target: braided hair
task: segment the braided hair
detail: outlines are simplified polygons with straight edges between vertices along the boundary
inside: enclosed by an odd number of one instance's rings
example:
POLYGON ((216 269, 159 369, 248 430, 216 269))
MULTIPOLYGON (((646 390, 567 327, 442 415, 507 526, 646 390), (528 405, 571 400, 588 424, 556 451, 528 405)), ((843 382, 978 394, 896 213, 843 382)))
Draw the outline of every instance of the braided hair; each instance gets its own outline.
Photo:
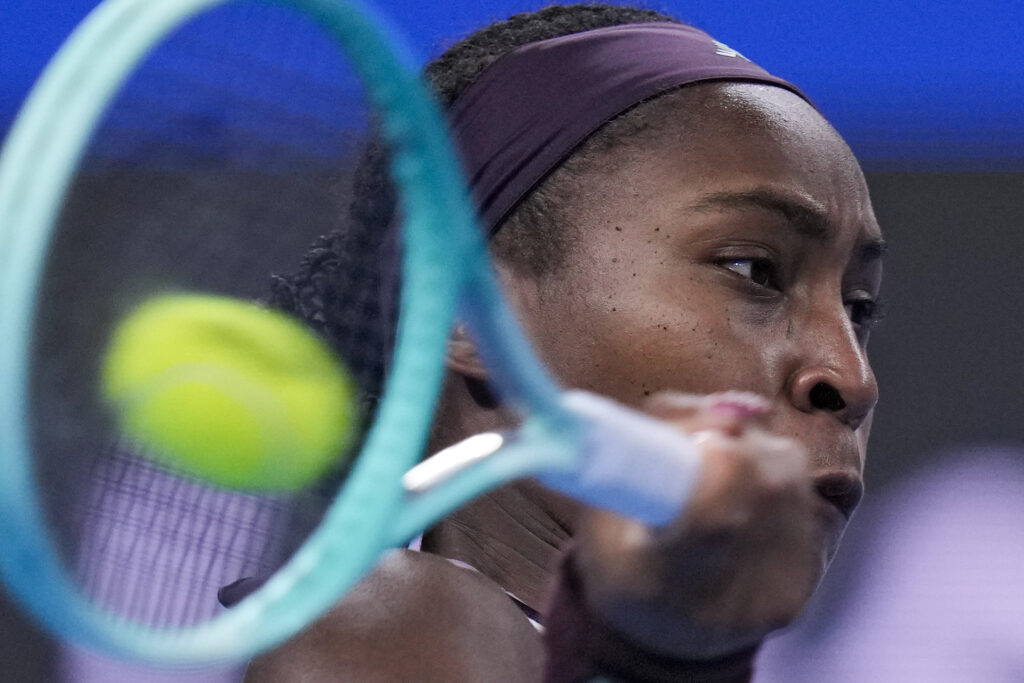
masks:
MULTIPOLYGON (((347 219, 341 228, 315 241, 295 274, 273 277, 269 304, 296 316, 319 332, 349 364, 365 395, 378 397, 393 343, 396 273, 386 266, 395 262, 387 232, 397 207, 396 191, 389 176, 387 148, 374 138, 366 143, 352 179, 351 198, 347 219), (372 326, 352 329, 352 318, 376 321, 372 326)), ((539 11, 519 14, 493 24, 456 43, 425 67, 425 76, 443 108, 449 107, 485 69, 507 51, 530 43, 594 29, 623 24, 678 21, 671 17, 651 10, 600 4, 553 5, 539 11)), ((494 255, 536 274, 556 267, 564 250, 564 239, 557 227, 566 208, 560 184, 568 181, 560 168, 525 198, 505 221, 491 245, 494 255)), ((605 149, 624 133, 606 127, 592 137, 593 144, 605 149)), ((619 118, 632 117, 635 109, 619 118)))

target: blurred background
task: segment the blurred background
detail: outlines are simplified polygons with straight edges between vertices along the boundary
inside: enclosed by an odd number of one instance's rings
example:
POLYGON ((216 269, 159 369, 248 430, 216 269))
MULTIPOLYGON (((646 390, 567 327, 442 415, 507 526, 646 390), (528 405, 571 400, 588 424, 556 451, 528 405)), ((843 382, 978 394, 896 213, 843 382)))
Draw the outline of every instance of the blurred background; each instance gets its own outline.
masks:
MULTIPOLYGON (((872 336, 871 353, 883 392, 875 423, 867 475, 869 496, 865 511, 854 519, 845 545, 810 619, 819 631, 827 628, 831 605, 842 604, 843 583, 862 570, 858 553, 869 544, 880 515, 872 512, 874 502, 905 494, 919 478, 948 467, 967 453, 996 448, 1011 461, 1024 445, 1024 366, 1017 350, 1024 335, 1024 288, 1018 280, 1024 271, 1024 96, 1024 43, 1016 33, 1024 22, 1024 5, 1013 0, 905 2, 878 0, 835 2, 808 0, 709 2, 674 0, 639 4, 668 12, 699 26, 769 70, 801 86, 853 147, 866 172, 878 217, 890 244, 884 290, 887 318, 872 336)), ((0 6, 0 136, 6 131, 35 78, 69 32, 96 3, 91 0, 5 0, 0 6)), ((549 4, 519 0, 452 0, 434 3, 393 0, 376 4, 408 39, 423 62, 465 34, 496 19, 549 4)), ((50 643, 4 605, 0 607, 0 663, 6 680, 49 681, 50 643)))

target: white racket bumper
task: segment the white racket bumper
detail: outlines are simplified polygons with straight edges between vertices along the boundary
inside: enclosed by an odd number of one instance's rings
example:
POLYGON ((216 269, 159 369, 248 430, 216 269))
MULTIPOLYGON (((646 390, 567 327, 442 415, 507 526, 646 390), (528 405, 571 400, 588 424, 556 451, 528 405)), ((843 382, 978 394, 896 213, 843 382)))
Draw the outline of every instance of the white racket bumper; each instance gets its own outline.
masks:
POLYGON ((540 477, 544 483, 583 502, 608 509, 652 525, 663 525, 677 517, 684 507, 698 479, 702 457, 693 439, 679 430, 609 399, 583 391, 565 392, 563 403, 568 410, 582 419, 585 426, 582 451, 576 470, 549 472, 540 477))

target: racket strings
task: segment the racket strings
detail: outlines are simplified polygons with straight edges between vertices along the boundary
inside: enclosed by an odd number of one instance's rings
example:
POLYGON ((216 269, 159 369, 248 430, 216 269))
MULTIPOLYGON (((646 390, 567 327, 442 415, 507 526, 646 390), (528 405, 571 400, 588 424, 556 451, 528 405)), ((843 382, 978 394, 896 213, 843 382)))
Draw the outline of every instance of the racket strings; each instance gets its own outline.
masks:
POLYGON ((105 123, 108 133, 99 137, 100 147, 93 152, 97 158, 128 159, 140 157, 139 140, 145 137, 147 164, 166 156, 165 164, 178 165, 206 158, 209 163, 230 161, 250 167, 288 169, 307 168, 315 162, 323 169, 343 166, 366 129, 366 108, 359 82, 350 74, 339 78, 338 53, 317 28, 293 13, 281 9, 239 4, 213 11, 182 29, 149 57, 116 100, 105 123))
POLYGON ((88 498, 81 507, 80 550, 77 555, 76 574, 84 590, 101 606, 145 623, 157 625, 186 625, 210 618, 216 611, 216 590, 240 575, 269 574, 283 559, 281 537, 286 525, 286 501, 217 490, 175 475, 130 452, 127 444, 114 448, 97 460, 92 473, 88 498))
POLYGON ((275 277, 270 301, 273 306, 297 316, 315 328, 345 361, 361 387, 368 407, 372 407, 380 396, 388 358, 394 343, 393 323, 394 313, 384 282, 383 272, 396 258, 387 250, 387 241, 379 236, 369 237, 357 231, 339 231, 317 241, 307 257, 300 272, 292 275, 275 277))
POLYGON ((234 7, 188 26, 155 53, 114 101, 69 190, 43 275, 33 353, 31 422, 46 513, 66 562, 86 596, 108 610, 150 625, 181 626, 203 622, 224 609, 217 601, 217 590, 244 577, 267 577, 282 565, 315 528, 348 471, 345 464, 306 491, 274 497, 222 490, 159 465, 121 437, 98 389, 103 351, 118 320, 147 298, 167 292, 217 293, 296 312, 278 300, 318 298, 333 310, 329 325, 303 320, 329 339, 358 384, 363 426, 371 425, 391 347, 391 312, 382 302, 377 237, 348 231, 345 224, 350 183, 369 118, 359 85, 335 47, 318 31, 299 26, 293 12, 234 7), (270 273, 291 273, 320 235, 333 235, 329 274, 292 289, 271 283, 270 273))

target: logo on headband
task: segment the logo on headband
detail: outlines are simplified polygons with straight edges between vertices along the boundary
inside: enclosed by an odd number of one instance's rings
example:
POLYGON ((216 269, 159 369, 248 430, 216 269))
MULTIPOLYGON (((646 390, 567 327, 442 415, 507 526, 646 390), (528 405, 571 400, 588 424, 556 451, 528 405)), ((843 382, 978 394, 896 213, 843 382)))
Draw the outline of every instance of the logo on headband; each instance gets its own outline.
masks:
POLYGON ((716 54, 728 57, 741 58, 748 62, 751 61, 741 54, 720 41, 712 39, 713 42, 716 46, 716 54))

